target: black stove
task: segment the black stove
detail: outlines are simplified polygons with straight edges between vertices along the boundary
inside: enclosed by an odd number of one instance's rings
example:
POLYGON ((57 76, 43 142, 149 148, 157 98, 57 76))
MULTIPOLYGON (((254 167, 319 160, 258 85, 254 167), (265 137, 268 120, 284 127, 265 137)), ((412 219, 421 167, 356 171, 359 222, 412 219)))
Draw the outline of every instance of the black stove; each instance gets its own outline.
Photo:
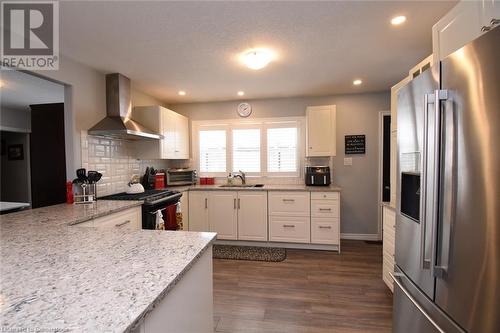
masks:
POLYGON ((162 190, 152 189, 142 193, 128 194, 126 192, 100 197, 99 200, 132 200, 145 201, 142 205, 142 225, 143 229, 155 229, 156 219, 156 215, 158 211, 164 212, 168 207, 177 204, 182 195, 179 191, 162 190))
POLYGON ((125 192, 110 195, 102 197, 99 199, 110 200, 144 200, 145 204, 149 204, 158 202, 162 202, 171 197, 180 197, 180 192, 176 191, 165 190, 155 189, 147 190, 142 193, 129 194, 125 192))

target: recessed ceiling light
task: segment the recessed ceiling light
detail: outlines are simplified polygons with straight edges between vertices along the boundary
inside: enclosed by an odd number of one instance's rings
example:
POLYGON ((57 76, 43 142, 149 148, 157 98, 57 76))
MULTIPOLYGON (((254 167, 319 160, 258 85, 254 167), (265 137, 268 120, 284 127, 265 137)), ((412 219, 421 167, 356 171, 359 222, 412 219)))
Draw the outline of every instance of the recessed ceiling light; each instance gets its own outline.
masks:
POLYGON ((362 84, 362 80, 361 79, 357 79, 353 81, 353 85, 361 85, 362 84))
POLYGON ((406 20, 406 16, 404 16, 400 15, 402 16, 397 16, 392 18, 391 20, 391 24, 394 25, 399 25, 405 22, 406 20))
POLYGON ((238 91, 237 94, 239 96, 243 96, 245 93, 242 91, 238 91))
POLYGON ((178 92, 179 95, 184 96, 186 95, 186 92, 181 90, 181 91, 178 92))
POLYGON ((241 61, 248 67, 254 70, 258 70, 263 68, 267 66, 275 57, 274 53, 270 50, 265 48, 255 48, 257 49, 252 49, 244 52, 241 56, 241 61))

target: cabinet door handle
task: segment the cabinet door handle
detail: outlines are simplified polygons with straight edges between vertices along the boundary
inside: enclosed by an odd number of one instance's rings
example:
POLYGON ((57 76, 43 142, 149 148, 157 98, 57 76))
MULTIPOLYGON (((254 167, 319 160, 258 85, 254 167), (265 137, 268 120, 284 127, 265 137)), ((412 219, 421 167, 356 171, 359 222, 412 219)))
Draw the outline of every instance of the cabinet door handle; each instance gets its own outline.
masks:
POLYGON ((296 226, 292 224, 284 224, 283 227, 288 228, 293 228, 296 226))
POLYGON ((282 198, 283 202, 293 202, 296 200, 294 199, 288 199, 284 198, 283 200, 282 198))
POLYGON ((332 229, 332 227, 330 226, 319 226, 320 229, 332 229))
POLYGON ((118 227, 121 227, 131 222, 131 220, 126 220, 126 221, 119 223, 114 226, 118 227))
POLYGON ((320 211, 330 211, 333 209, 329 208, 319 208, 320 211))
POLYGON ((240 198, 238 198, 238 209, 242 208, 241 207, 240 198))
POLYGON ((233 210, 234 209, 238 208, 236 206, 236 200, 238 199, 234 198, 233 206, 233 210))
POLYGON ((205 209, 209 208, 208 207, 208 198, 205 198, 205 209))

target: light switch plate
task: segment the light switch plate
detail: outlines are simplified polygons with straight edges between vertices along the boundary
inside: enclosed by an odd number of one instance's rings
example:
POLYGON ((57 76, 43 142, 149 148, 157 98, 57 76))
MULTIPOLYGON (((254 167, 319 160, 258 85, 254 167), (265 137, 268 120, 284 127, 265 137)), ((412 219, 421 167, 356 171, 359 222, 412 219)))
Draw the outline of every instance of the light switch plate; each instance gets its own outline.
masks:
POLYGON ((344 158, 344 166, 352 166, 352 158, 350 157, 348 158, 344 158))

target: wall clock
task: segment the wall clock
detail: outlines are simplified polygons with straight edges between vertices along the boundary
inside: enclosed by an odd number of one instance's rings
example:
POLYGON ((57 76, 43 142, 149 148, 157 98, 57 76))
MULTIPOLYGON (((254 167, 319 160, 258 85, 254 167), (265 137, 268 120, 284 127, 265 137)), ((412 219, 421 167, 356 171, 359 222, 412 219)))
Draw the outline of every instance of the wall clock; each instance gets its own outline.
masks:
POLYGON ((252 112, 252 108, 250 104, 245 102, 244 103, 240 103, 237 108, 237 112, 240 117, 249 117, 252 112))

